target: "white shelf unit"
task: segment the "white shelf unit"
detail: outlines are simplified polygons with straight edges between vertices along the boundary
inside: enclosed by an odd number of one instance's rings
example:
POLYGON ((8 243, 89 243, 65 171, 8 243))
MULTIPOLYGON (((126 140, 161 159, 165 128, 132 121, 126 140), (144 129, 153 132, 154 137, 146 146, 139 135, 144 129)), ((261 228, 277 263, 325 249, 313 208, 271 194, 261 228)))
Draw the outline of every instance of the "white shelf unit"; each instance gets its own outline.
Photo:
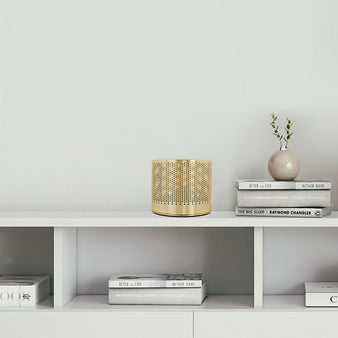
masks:
MULTIPOLYGON (((49 270, 52 270, 54 295, 43 301, 35 309, 0 308, 0 318, 7 319, 0 328, 0 336, 5 338, 14 336, 19 328, 11 325, 15 321, 20 320, 26 322, 26 328, 39 337, 35 330, 36 321, 45 320, 45 326, 54 320, 59 323, 51 337, 64 334, 64 330, 77 327, 72 337, 88 336, 95 331, 92 325, 98 326, 103 333, 114 323, 116 332, 122 337, 131 337, 136 334, 149 337, 168 337, 173 335, 177 337, 212 338, 224 337, 226 331, 236 337, 245 337, 249 334, 254 337, 293 337, 284 324, 286 319, 294 328, 294 334, 306 334, 311 337, 320 332, 320 337, 335 337, 323 327, 338 317, 338 309, 330 308, 305 308, 304 303, 304 296, 299 294, 264 294, 264 270, 268 261, 264 253, 266 246, 264 232, 268 233, 270 237, 276 233, 280 237, 280 231, 296 231, 300 237, 299 229, 306 232, 310 229, 331 229, 338 234, 338 211, 325 218, 288 218, 236 217, 233 212, 214 212, 207 216, 179 218, 158 216, 148 212, 0 212, 0 240, 2 234, 10 229, 12 233, 12 240, 24 230, 38 235, 30 244, 32 250, 48 256, 45 244, 38 243, 39 231, 53 232, 53 239, 48 235, 54 262, 49 261, 49 270), (108 305, 106 294, 100 294, 108 281, 102 287, 103 275, 116 272, 114 268, 122 268, 111 263, 111 271, 107 271, 110 263, 124 258, 116 256, 109 243, 116 236, 123 236, 128 251, 126 237, 133 236, 133 244, 143 240, 144 250, 153 250, 146 246, 152 238, 146 238, 154 232, 158 238, 166 239, 174 233, 172 240, 182 237, 182 242, 186 240, 189 254, 194 253, 194 241, 207 236, 215 247, 215 253, 209 253, 210 246, 200 250, 198 258, 210 255, 205 260, 205 266, 209 266, 215 259, 215 254, 220 255, 213 272, 222 269, 222 260, 229 253, 222 246, 222 240, 217 244, 215 239, 230 236, 241 249, 248 244, 248 254, 240 257, 240 250, 230 252, 234 257, 226 258, 236 265, 239 258, 239 265, 248 260, 248 267, 244 267, 240 273, 250 280, 244 288, 245 294, 231 294, 235 288, 235 281, 230 280, 234 287, 228 295, 226 287, 218 294, 210 294, 202 306, 116 306, 108 305), (94 259, 103 258, 107 251, 106 262, 98 261, 96 265, 103 266, 102 270, 97 270, 94 259), (280 329, 279 333, 271 336, 272 332, 269 328, 272 324, 280 329), (125 331, 124 327, 134 320, 135 326, 125 331), (102 241, 102 253, 95 252, 102 241), (91 268, 94 272, 89 281, 88 272, 91 268), (102 285, 97 288, 94 283, 96 279, 102 285), (268 325, 259 326, 266 321, 270 321, 268 325), (83 290, 93 290, 83 295, 83 290), (167 334, 162 332, 163 328, 167 328, 167 334), (91 316, 90 321, 86 322, 87 316, 91 316), (242 325, 245 319, 249 325, 242 325), (157 319, 157 325, 152 324, 157 319), (191 240, 189 233, 193 234, 191 240)), ((18 251, 14 265, 18 269, 25 261, 25 253, 12 246, 11 252, 18 251)), ((42 273, 35 270, 36 264, 34 259, 23 273, 42 273)), ((216 283, 217 274, 213 273, 211 283, 215 291, 220 289, 216 283)), ((176 262, 167 262, 168 267, 176 262)), ((135 268, 141 262, 134 262, 135 268)), ((220 271, 220 277, 224 277, 220 271)))

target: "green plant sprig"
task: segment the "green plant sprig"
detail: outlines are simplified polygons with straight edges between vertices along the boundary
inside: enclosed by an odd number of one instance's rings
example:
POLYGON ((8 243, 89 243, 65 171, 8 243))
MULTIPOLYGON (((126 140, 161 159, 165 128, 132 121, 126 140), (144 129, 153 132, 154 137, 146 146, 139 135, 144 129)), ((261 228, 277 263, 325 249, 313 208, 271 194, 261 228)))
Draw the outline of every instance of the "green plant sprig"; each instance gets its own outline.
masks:
POLYGON ((284 137, 284 134, 280 133, 279 129, 279 125, 277 125, 277 120, 278 116, 273 113, 271 115, 272 120, 270 123, 273 129, 273 135, 276 136, 280 143, 280 148, 281 150, 284 145, 286 149, 288 147, 288 143, 291 137, 291 136, 295 133, 291 131, 291 127, 293 126, 293 122, 288 118, 286 118, 287 122, 285 127, 284 128, 286 133, 284 137), (284 140, 285 146, 283 143, 284 140))
POLYGON ((287 118, 287 124, 285 128, 284 128, 286 132, 286 137, 283 137, 284 140, 286 144, 286 148, 288 146, 288 142, 293 134, 294 134, 290 129, 293 124, 291 120, 287 118))

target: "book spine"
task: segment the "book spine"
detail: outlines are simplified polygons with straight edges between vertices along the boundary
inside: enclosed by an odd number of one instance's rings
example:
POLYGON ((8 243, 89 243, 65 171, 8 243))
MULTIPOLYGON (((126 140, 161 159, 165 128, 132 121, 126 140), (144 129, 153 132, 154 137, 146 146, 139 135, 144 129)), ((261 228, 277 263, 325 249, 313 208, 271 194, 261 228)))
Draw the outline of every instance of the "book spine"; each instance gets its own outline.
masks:
MULTIPOLYGON (((14 285, 0 285, 0 306, 24 307, 28 307, 35 306, 38 302, 44 298, 49 295, 50 289, 49 287, 50 281, 49 275, 48 277, 41 278, 31 285, 20 284, 14 285)), ((11 275, 6 278, 11 279, 11 275)))
POLYGON ((36 290, 37 286, 35 285, 31 285, 29 286, 0 286, 0 306, 4 306, 8 307, 10 306, 14 307, 35 306, 37 302, 36 294, 36 290))
POLYGON ((334 307, 338 307, 338 293, 306 293, 305 296, 305 305, 307 306, 311 306, 315 307, 317 306, 334 307))
POLYGON ((184 304, 187 305, 198 305, 202 303, 206 295, 205 290, 207 289, 204 287, 200 288, 187 288, 181 289, 155 288, 151 289, 147 288, 141 289, 121 289, 109 288, 109 304, 142 304, 147 305, 145 304, 180 305, 184 304))
POLYGON ((197 288, 202 286, 202 280, 144 280, 136 279, 134 280, 109 280, 109 288, 193 288, 197 288))
POLYGON ((330 182, 325 182, 315 181, 311 182, 291 181, 286 182, 278 181, 263 181, 259 182, 251 181, 236 181, 235 187, 239 190, 294 190, 292 189, 299 190, 330 190, 332 186, 330 182))
POLYGON ((331 204, 330 190, 317 190, 313 191, 297 190, 279 190, 263 191, 237 190, 237 206, 240 207, 306 207, 329 207, 331 204))
POLYGON ((236 207, 236 216, 265 216, 274 217, 272 216, 279 217, 310 217, 319 218, 327 215, 331 212, 330 208, 244 208, 236 207))

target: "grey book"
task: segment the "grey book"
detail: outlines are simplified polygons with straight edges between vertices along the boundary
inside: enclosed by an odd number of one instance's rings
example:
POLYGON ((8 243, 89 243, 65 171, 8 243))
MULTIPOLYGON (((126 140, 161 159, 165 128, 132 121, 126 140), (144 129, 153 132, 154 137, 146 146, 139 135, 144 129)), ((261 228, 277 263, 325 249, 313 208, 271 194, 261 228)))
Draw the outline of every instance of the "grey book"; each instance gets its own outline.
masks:
POLYGON ((200 305, 204 300, 206 296, 206 284, 204 281, 202 287, 196 288, 124 288, 126 289, 118 288, 109 288, 109 304, 150 305, 200 305))
POLYGON ((237 206, 240 207, 331 207, 331 194, 330 190, 259 190, 261 191, 253 190, 237 190, 237 206))
POLYGON ((278 217, 301 217, 320 218, 331 214, 331 207, 319 208, 306 208, 308 207, 300 208, 262 208, 240 207, 236 207, 236 216, 255 216, 278 217))
POLYGON ((313 181, 301 180, 287 181, 265 180, 256 180, 249 179, 245 180, 235 180, 235 187, 239 190, 330 190, 332 185, 330 181, 315 180, 313 181))

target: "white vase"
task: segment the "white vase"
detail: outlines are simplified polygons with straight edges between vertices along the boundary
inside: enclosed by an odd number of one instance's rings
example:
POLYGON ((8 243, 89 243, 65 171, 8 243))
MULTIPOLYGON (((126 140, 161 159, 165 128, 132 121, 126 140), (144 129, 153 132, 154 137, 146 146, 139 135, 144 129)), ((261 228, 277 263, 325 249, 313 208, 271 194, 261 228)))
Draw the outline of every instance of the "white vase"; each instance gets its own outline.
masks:
POLYGON ((268 165, 268 170, 271 176, 276 180, 294 180, 298 175, 300 168, 300 163, 296 155, 290 150, 286 148, 282 148, 282 149, 272 154, 269 160, 268 165))

